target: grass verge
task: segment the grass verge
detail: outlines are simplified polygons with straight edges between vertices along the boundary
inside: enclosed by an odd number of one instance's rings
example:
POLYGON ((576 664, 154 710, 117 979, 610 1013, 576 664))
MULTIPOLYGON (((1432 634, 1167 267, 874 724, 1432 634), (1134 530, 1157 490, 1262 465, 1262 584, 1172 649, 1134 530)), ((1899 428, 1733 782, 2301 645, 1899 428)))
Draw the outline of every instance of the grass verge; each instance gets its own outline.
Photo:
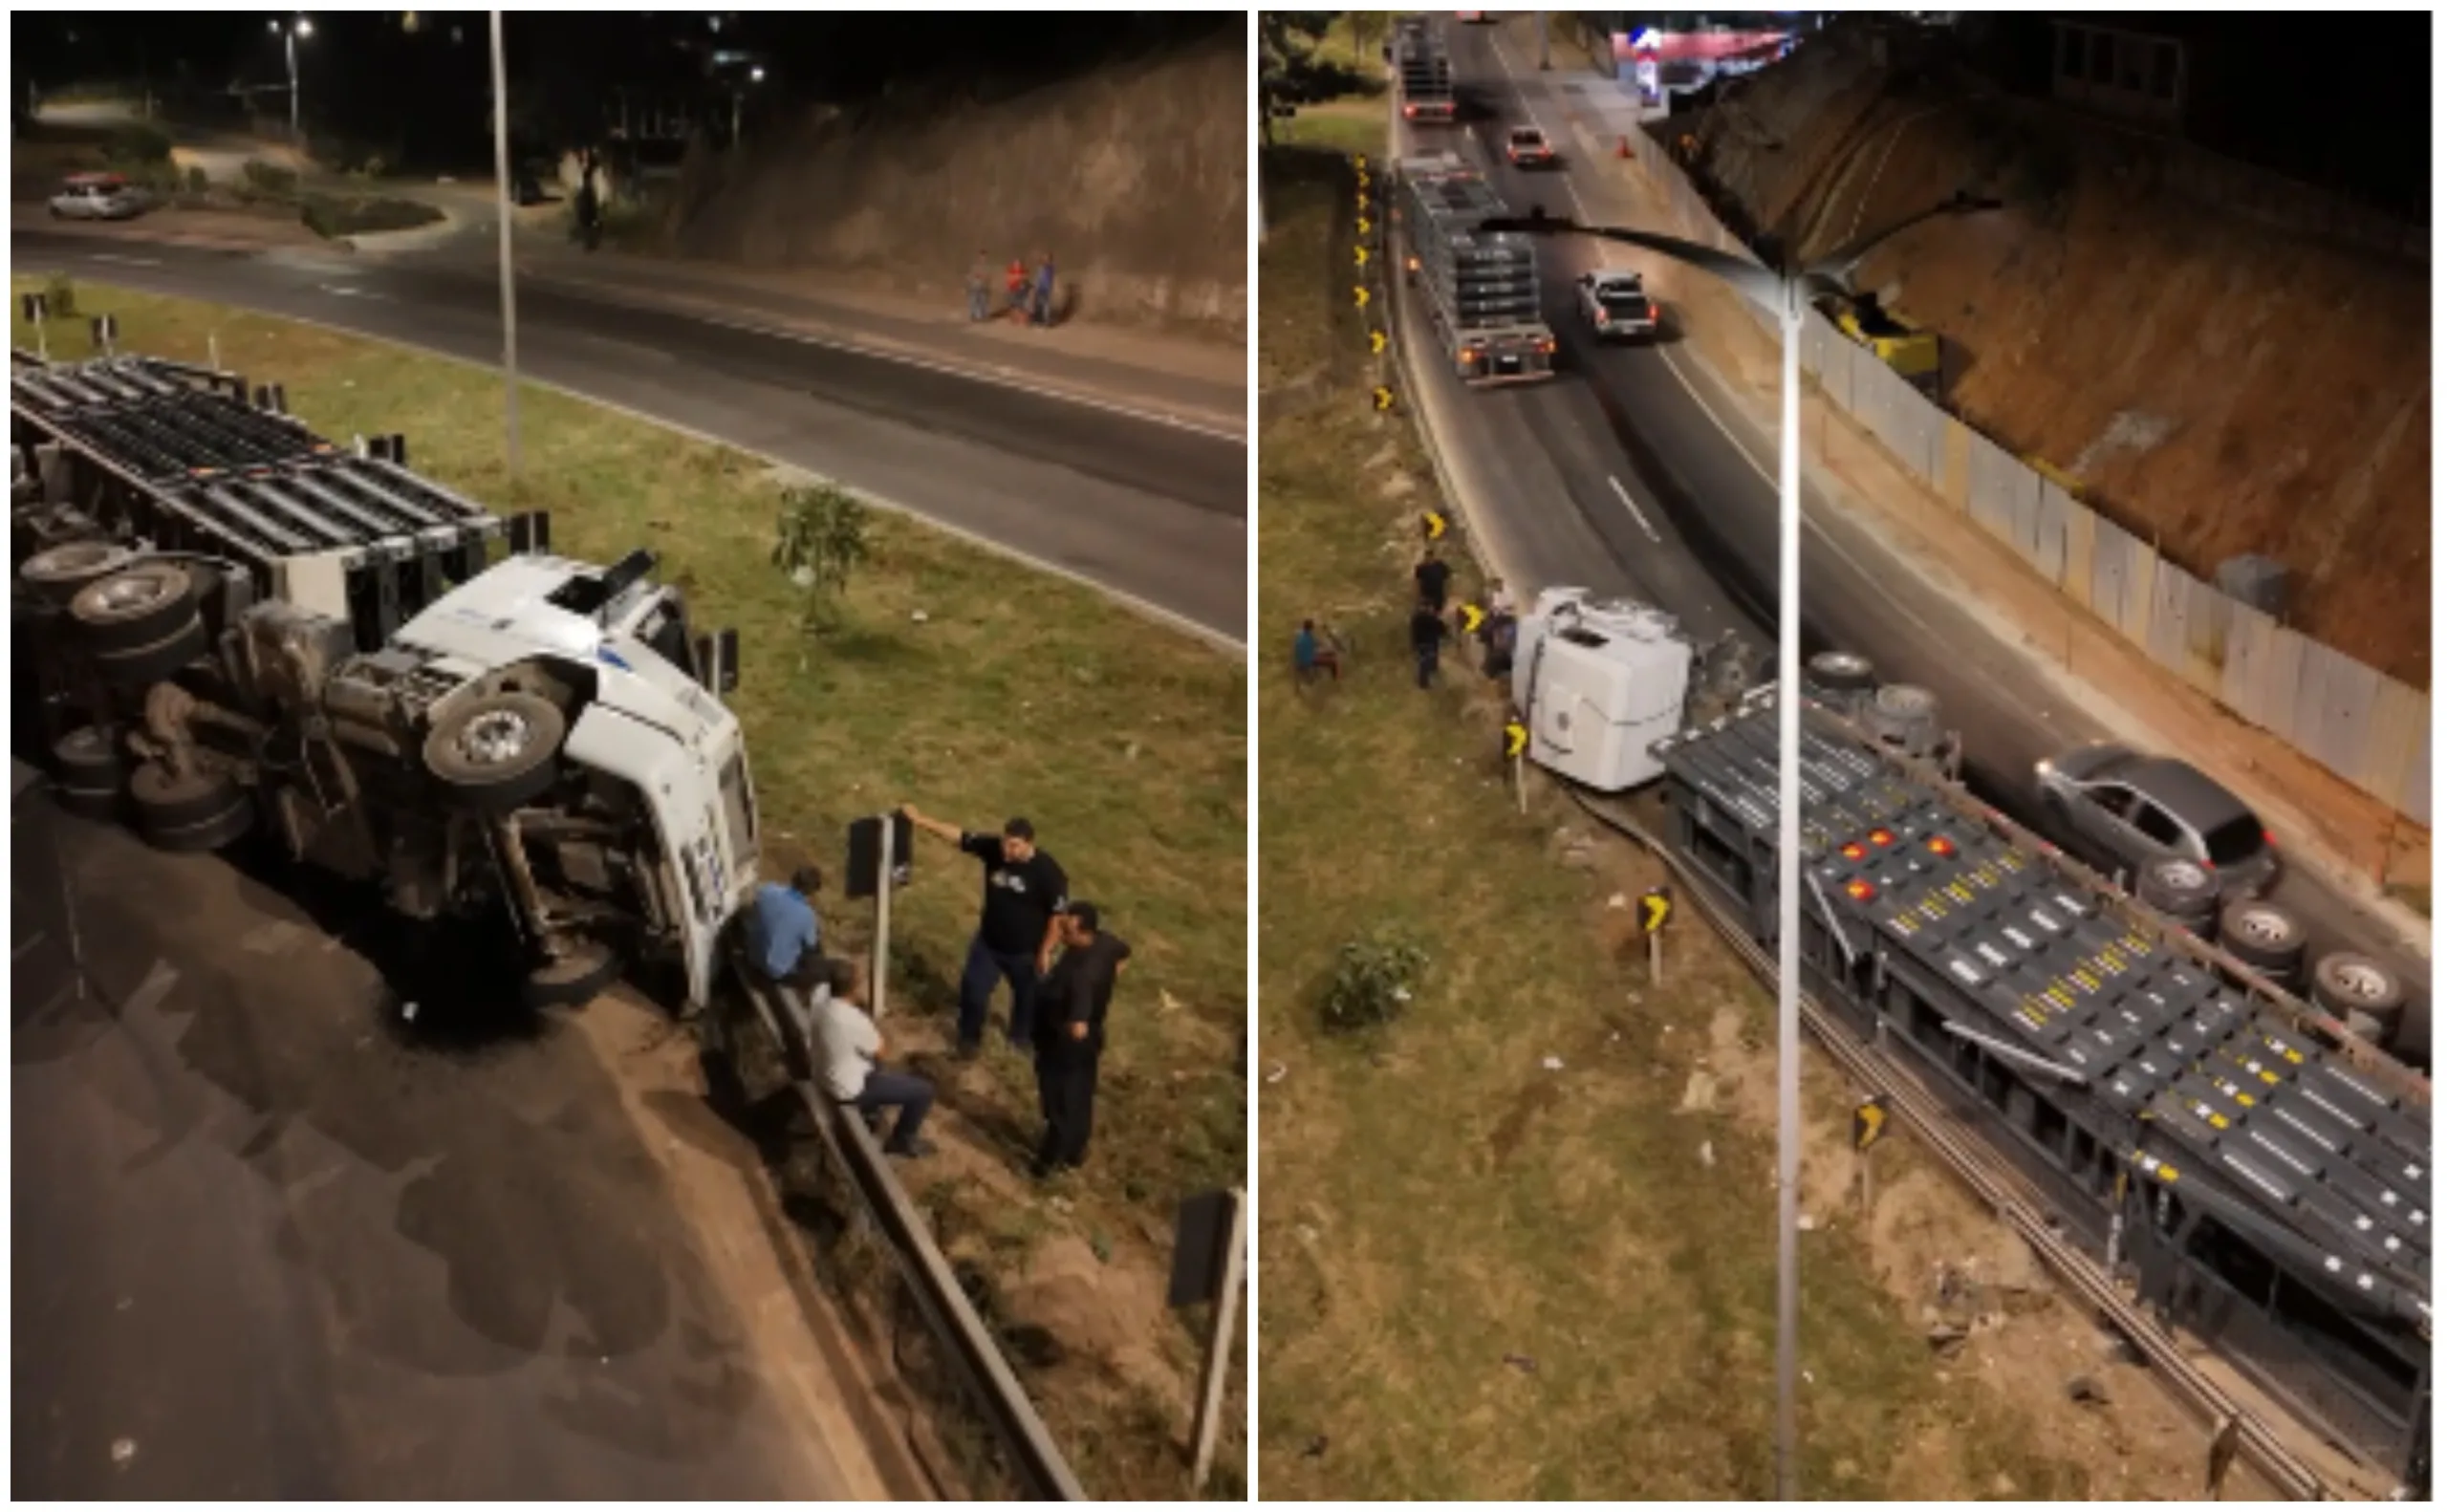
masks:
MULTIPOLYGON (((1365 338, 1334 253, 1348 242, 1349 181, 1336 155, 1295 146, 1267 156, 1266 198, 1273 222, 1262 261, 1260 497, 1261 959, 1260 1493, 1274 1499, 1744 1499, 1771 1496, 1775 1249, 1769 1000, 1696 922, 1676 937, 1666 988, 1646 985, 1624 896, 1661 877, 1648 858, 1590 843, 1560 798, 1535 784, 1528 816, 1516 811, 1496 762, 1501 699, 1458 668, 1427 694, 1411 686, 1401 637, 1417 516, 1435 486, 1406 421, 1371 414, 1365 338), (1346 941, 1390 930, 1425 943, 1431 961, 1399 1022, 1365 1036, 1329 1035, 1317 1014, 1329 970, 1346 941), (1284 672, 1290 631, 1310 616, 1334 620, 1355 648, 1341 681, 1300 690, 1284 672)), ((2054 1359, 2016 1362, 2002 1331, 1939 1361, 1896 1301, 1927 1274, 1901 1275, 1883 1255, 1991 1242, 1995 1224, 1951 1209, 1953 1228, 1923 1221, 1958 1196, 1900 1141, 1883 1157, 1879 1217, 1860 1224, 1843 1204, 1844 1165, 1813 1160, 1806 1170, 1801 1479, 1809 1495, 1856 1499, 2113 1496, 2126 1487, 2090 1426, 2055 1433, 2066 1403, 2054 1359), (1896 1186, 1913 1189, 1910 1243, 1886 1243, 1896 1186), (2020 1366, 2028 1393, 1992 1388, 2020 1366)), ((1840 1149, 1847 1092, 1816 1059, 1804 1088, 1816 1149, 1840 1149)), ((2086 1326, 2040 1285, 2014 1292, 2050 1332, 2078 1349, 2086 1326)), ((1382 139, 1333 144, 1382 156, 1382 139)))
MULTIPOLYGON (((872 560, 853 577, 844 626, 815 640, 799 637, 794 590, 769 563, 780 486, 766 464, 531 384, 520 394, 522 467, 513 481, 503 464, 500 383, 469 365, 249 313, 79 284, 79 313, 118 315, 120 349, 204 362, 214 337, 224 363, 255 380, 283 382, 299 416, 330 437, 405 431, 414 468, 496 509, 550 508, 557 551, 606 563, 641 545, 656 551, 703 623, 741 629, 744 671, 734 702, 747 729, 771 875, 810 858, 838 872, 847 822, 900 800, 982 827, 1023 812, 1137 955, 1115 1005, 1093 1164, 1055 1195, 1033 1193, 1016 1173, 1037 1126, 1026 1065, 1003 1051, 966 1068, 937 1060, 980 890, 975 865, 925 841, 912 886, 896 899, 891 1037, 942 1084, 942 1155, 904 1172, 997 1320, 1046 1339, 1022 1358, 1022 1373, 1092 1492, 1106 1497, 1178 1497, 1184 1478, 1172 1436, 1184 1434, 1199 1344, 1160 1303, 1175 1202, 1192 1192, 1243 1181, 1245 1142, 1245 680, 1241 665, 1065 581, 1031 577, 1006 560, 909 520, 878 513, 871 522, 872 560)), ((838 902, 825 909, 834 949, 864 946, 864 916, 838 902)), ((1239 1496, 1240 1418, 1230 1415, 1216 1492, 1239 1496)), ((52 328, 55 358, 88 355, 83 323, 52 328)), ((15 343, 33 345, 12 297, 15 343)))

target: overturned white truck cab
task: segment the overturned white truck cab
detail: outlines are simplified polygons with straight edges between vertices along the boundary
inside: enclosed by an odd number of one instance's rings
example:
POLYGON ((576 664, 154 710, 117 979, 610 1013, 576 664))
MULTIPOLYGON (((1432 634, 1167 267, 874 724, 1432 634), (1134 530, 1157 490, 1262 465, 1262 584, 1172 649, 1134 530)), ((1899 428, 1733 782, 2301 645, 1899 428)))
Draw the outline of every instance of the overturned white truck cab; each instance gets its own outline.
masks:
POLYGON ((333 444, 284 413, 280 395, 227 375, 146 357, 49 365, 17 354, 11 365, 13 667, 21 748, 34 730, 62 807, 94 818, 122 818, 164 850, 215 850, 267 831, 292 858, 379 885, 390 908, 413 918, 506 916, 525 946, 531 1004, 581 1003, 635 962, 677 966, 689 1001, 706 1000, 720 963, 720 934, 757 885, 757 816, 740 724, 720 699, 736 681, 736 635, 693 637, 679 593, 653 580, 654 557, 640 551, 607 569, 551 554, 545 515, 500 516, 408 470, 397 437, 364 450, 333 444))

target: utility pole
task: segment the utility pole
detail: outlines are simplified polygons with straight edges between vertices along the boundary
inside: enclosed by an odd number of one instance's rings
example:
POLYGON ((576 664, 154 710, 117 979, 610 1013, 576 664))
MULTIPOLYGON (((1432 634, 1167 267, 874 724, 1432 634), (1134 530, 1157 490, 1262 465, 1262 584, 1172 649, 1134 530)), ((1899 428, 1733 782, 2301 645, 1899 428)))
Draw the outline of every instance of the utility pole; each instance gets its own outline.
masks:
POLYGON ((509 473, 515 478, 519 460, 518 387, 511 184, 503 11, 489 11, 496 158, 501 295, 503 321, 506 420, 506 453, 509 473))

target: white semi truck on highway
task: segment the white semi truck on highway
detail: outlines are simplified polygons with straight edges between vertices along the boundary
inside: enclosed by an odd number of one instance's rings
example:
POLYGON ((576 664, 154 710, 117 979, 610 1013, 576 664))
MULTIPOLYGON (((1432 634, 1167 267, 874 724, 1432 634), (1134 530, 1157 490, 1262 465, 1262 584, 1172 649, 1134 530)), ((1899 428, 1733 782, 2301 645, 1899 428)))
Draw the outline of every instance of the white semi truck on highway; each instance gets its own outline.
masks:
POLYGON ((1482 223, 1508 212, 1485 178, 1452 152, 1400 158, 1396 163, 1395 229, 1407 286, 1424 291, 1428 318, 1458 377, 1475 386, 1551 378, 1555 340, 1540 313, 1538 252, 1529 236, 1481 230, 1482 223))
POLYGON ((366 453, 324 440, 286 414, 279 392, 205 369, 143 357, 53 365, 17 354, 12 365, 12 626, 17 719, 39 730, 62 806, 92 817, 123 817, 158 848, 203 852, 267 830, 292 858, 380 885, 390 908, 409 917, 506 915, 525 945, 531 1004, 582 1003, 634 961, 676 964, 692 1002, 707 1000, 721 961, 717 939, 757 884, 758 821, 741 724, 720 697, 736 684, 736 634, 694 637, 678 592, 653 582, 654 557, 640 551, 607 568, 551 554, 547 516, 503 518, 407 469, 396 437, 366 453))

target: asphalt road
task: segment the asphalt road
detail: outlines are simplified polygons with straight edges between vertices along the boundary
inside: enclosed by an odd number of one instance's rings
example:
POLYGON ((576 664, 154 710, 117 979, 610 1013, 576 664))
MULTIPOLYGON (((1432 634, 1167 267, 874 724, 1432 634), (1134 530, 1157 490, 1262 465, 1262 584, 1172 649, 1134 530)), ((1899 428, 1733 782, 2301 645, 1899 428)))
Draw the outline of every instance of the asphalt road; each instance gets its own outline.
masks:
MULTIPOLYGON (((1706 637, 1727 627, 1770 649, 1775 622, 1777 516, 1773 436, 1759 433, 1700 365, 1677 353, 1671 336, 1654 347, 1597 344, 1573 308, 1572 280, 1607 260, 1604 243, 1558 237, 1541 247, 1545 315, 1559 339, 1561 377, 1539 385, 1471 392, 1436 363, 1429 404, 1448 463, 1490 519, 1480 521, 1526 603, 1541 585, 1566 584, 1643 595, 1706 637)), ((1802 608, 1805 653, 1839 645, 1870 657, 1883 680, 1921 683, 1939 696, 1946 723, 1965 735, 1965 777, 1982 799, 2045 833, 2029 775, 2036 761, 2110 732, 2090 711, 2061 697, 1961 606, 1928 588, 1811 486, 1805 468, 1802 608)), ((1490 34, 1478 28, 1447 27, 1459 85, 1478 119, 1452 128, 1409 128, 1417 150, 1462 149, 1517 209, 1537 204, 1608 223, 1613 191, 1588 174, 1512 171, 1502 155, 1502 129, 1540 114, 1527 105, 1490 34)), ((2428 1064, 2429 965, 2345 896, 2300 871, 2286 873, 2273 896, 2305 918, 2314 956, 2327 949, 2355 948, 2392 964, 2413 998, 2399 1053, 2428 1064)), ((1414 299, 1403 310, 1413 352, 1435 350, 1414 299)), ((1571 140, 1559 120, 1545 122, 1561 151, 1571 140)))
POLYGON ((159 854, 121 830, 55 815, 37 793, 11 815, 11 1495, 34 1500, 821 1499, 858 1494, 858 1485, 759 1383, 740 1318, 717 1284, 705 1239, 683 1226, 658 1165, 599 1061, 566 1024, 507 1038, 478 1030, 499 1007, 467 999, 462 961, 401 956, 357 894, 273 887, 219 857, 159 854), (420 1002, 416 1026, 401 1024, 401 1002, 420 1002))
MULTIPOLYGON (((1238 440, 928 365, 647 308, 531 276, 518 288, 519 360, 523 374, 824 475, 1067 573, 1237 647, 1245 637, 1246 446, 1238 440)), ((16 269, 57 269, 131 288, 311 320, 490 364, 500 360, 501 334, 498 285, 449 260, 352 259, 340 252, 246 252, 21 229, 11 240, 16 269)))

